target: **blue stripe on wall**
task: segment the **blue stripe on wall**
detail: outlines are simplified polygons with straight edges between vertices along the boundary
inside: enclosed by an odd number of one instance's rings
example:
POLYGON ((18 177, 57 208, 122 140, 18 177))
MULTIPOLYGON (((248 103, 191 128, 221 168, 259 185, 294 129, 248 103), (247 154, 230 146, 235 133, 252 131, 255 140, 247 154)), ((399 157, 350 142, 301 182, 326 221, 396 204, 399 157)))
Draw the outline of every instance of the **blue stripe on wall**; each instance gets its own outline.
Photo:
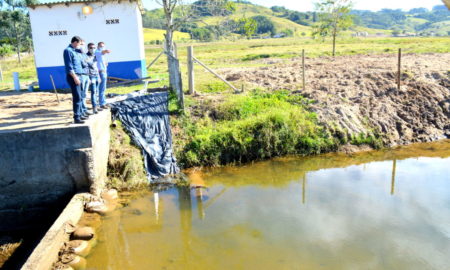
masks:
MULTIPOLYGON (((136 79, 140 78, 147 77, 146 63, 145 60, 138 60, 136 61, 112 62, 108 64, 108 75, 110 76, 127 79, 136 79)), ((56 88, 61 89, 65 88, 69 88, 66 78, 65 70, 64 66, 57 66, 53 67, 37 67, 37 75, 39 83, 40 90, 49 90, 53 89, 50 77, 51 74, 55 83, 56 88)))

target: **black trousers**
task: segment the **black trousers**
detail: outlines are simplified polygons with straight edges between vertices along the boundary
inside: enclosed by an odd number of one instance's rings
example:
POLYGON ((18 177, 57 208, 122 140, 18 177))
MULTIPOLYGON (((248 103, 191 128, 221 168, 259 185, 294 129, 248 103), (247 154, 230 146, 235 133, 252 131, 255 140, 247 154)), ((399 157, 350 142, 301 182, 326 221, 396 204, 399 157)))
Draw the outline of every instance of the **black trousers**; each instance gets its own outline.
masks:
POLYGON ((66 76, 67 81, 70 86, 72 94, 73 107, 74 119, 76 120, 80 120, 81 115, 82 111, 82 100, 81 95, 82 91, 81 88, 81 84, 77 85, 76 85, 74 80, 72 76, 68 74, 67 73, 67 78, 66 76))

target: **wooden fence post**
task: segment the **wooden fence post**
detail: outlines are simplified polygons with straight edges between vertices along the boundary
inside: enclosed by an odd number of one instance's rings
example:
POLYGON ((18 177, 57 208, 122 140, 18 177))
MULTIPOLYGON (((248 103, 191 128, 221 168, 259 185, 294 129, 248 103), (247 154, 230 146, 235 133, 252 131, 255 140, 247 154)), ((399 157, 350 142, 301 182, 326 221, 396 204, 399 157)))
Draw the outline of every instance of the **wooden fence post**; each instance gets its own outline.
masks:
POLYGON ((176 43, 174 42, 173 41, 174 53, 174 57, 178 59, 178 48, 176 43))
POLYGON ((304 92, 306 90, 305 75, 305 51, 306 50, 302 49, 302 78, 303 88, 304 92))
POLYGON ((398 90, 400 90, 401 86, 401 48, 399 48, 398 53, 398 65, 397 82, 398 90))
POLYGON ((194 61, 193 59, 194 55, 193 46, 188 46, 187 49, 187 54, 188 60, 187 58, 188 74, 188 80, 189 90, 189 94, 195 94, 194 77, 194 61))

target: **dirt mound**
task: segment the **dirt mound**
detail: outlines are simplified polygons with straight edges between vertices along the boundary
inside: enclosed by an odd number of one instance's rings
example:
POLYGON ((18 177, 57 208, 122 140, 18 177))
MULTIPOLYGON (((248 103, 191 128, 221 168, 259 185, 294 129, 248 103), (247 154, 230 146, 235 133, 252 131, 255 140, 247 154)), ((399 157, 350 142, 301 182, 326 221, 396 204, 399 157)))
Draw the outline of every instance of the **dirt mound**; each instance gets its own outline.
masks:
POLYGON ((333 58, 306 59, 306 90, 302 90, 302 84, 301 59, 292 59, 289 63, 279 64, 256 68, 240 69, 222 69, 221 74, 231 81, 240 81, 275 90, 280 89, 286 89, 295 91, 315 101, 310 108, 317 113, 320 121, 332 131, 349 135, 377 133, 383 135, 384 142, 388 145, 405 144, 413 142, 426 142, 450 136, 450 53, 444 54, 408 54, 403 56, 401 77, 402 87, 398 91, 396 81, 397 59, 396 55, 349 56, 333 58))

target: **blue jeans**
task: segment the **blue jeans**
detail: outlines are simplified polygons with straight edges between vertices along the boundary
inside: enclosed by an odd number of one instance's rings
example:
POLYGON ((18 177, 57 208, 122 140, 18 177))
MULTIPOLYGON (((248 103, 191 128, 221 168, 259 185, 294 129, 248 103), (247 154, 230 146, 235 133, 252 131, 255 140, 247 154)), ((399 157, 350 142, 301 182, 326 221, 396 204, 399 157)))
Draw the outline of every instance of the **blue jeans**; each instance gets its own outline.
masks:
POLYGON ((82 75, 78 77, 80 77, 81 87, 82 93, 81 91, 82 103, 82 114, 84 114, 87 110, 87 106, 86 101, 87 93, 89 86, 89 76, 87 75, 82 75))
POLYGON ((94 109, 99 105, 98 96, 98 91, 100 83, 99 81, 100 77, 90 77, 90 82, 91 82, 90 86, 91 96, 91 101, 93 109, 94 109))
POLYGON ((74 80, 71 75, 67 75, 66 78, 67 81, 70 86, 72 92, 73 110, 74 116, 74 120, 80 120, 80 118, 82 114, 81 107, 82 103, 81 94, 81 83, 80 85, 76 85, 74 80))
POLYGON ((105 94, 106 90, 107 74, 106 72, 99 72, 101 80, 101 82, 99 86, 99 105, 102 106, 106 105, 106 101, 105 94))

